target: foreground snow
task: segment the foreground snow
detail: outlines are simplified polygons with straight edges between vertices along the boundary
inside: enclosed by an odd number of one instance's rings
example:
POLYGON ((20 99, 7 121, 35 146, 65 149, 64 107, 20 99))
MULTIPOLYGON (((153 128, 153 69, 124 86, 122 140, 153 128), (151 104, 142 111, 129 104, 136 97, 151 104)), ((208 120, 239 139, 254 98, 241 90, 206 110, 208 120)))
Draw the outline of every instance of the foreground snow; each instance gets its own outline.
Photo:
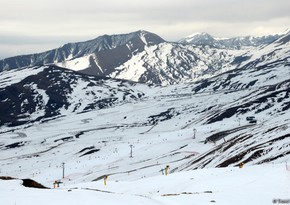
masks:
POLYGON ((60 188, 47 190, 43 190, 23 187, 20 180, 6 181, 0 180, 0 186, 1 204, 10 205, 23 205, 40 204, 44 205, 57 204, 68 205, 91 204, 104 204, 108 205, 123 204, 148 204, 152 205, 163 204, 180 204, 185 205, 200 204, 198 205, 207 204, 238 205, 253 204, 262 205, 273 204, 273 200, 279 200, 275 202, 287 202, 290 198, 290 171, 287 171, 284 164, 277 165, 269 164, 270 165, 252 166, 241 168, 225 168, 203 169, 166 175, 163 175, 136 180, 126 181, 111 181, 109 176, 107 183, 105 187, 102 179, 98 181, 83 184, 71 185, 62 184, 60 188))

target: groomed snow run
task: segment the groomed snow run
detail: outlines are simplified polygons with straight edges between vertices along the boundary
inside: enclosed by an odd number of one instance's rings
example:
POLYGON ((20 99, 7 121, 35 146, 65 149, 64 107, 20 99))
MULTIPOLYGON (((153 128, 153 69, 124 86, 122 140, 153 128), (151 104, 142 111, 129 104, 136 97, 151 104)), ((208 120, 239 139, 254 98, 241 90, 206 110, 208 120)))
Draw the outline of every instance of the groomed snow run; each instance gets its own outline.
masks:
POLYGON ((88 183, 71 185, 67 186, 65 181, 59 188, 51 189, 44 189, 26 188, 21 185, 23 181, 17 180, 6 181, 0 180, 0 202, 4 205, 29 205, 33 204, 52 205, 80 205, 84 204, 89 205, 97 204, 106 205, 125 205, 129 204, 140 205, 138 204, 159 205, 163 204, 170 205, 195 205, 193 204, 204 205, 214 204, 221 205, 270 205, 283 202, 290 203, 290 171, 287 171, 285 164, 267 164, 269 165, 249 166, 245 166, 241 168, 234 167, 226 168, 200 169, 196 170, 171 174, 167 176, 163 175, 130 181, 111 181, 109 175, 106 187, 102 179, 88 183))

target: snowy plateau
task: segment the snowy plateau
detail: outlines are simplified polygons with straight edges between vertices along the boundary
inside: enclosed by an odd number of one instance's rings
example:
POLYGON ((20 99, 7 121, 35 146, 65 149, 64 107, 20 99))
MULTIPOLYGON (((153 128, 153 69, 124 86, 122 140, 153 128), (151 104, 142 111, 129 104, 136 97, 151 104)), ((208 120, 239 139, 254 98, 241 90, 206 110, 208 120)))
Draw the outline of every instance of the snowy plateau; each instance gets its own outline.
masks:
MULTIPOLYGON (((126 35, 107 36, 83 43, 64 45, 72 52, 67 52, 62 48, 50 52, 1 60, 0 85, 0 204, 7 205, 59 204, 66 205, 100 204, 115 205, 125 204, 208 205, 245 205, 290 204, 290 33, 281 34, 265 44, 256 39, 253 44, 244 44, 239 47, 225 47, 226 44, 207 45, 188 42, 169 43, 156 35, 143 31, 126 35), (60 182, 59 187, 54 188, 56 181, 60 182)), ((228 40, 215 38, 215 42, 228 40)), ((195 35, 190 35, 191 42, 195 35)))

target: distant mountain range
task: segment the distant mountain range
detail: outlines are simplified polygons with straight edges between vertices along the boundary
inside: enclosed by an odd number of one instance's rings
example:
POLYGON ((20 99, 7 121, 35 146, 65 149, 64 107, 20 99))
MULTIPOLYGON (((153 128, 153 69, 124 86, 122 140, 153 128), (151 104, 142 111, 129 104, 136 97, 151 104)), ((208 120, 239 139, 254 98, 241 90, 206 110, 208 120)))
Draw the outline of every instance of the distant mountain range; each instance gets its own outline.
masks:
POLYGON ((43 53, 5 59, 1 61, 0 84, 0 134, 1 172, 6 175, 40 177, 50 184, 60 177, 61 164, 65 162, 68 173, 66 183, 82 182, 102 180, 106 176, 110 176, 110 181, 161 175, 161 170, 170 163, 170 173, 193 169, 234 166, 244 162, 246 166, 270 163, 283 163, 289 161, 290 151, 289 141, 290 137, 290 33, 283 34, 272 42, 258 45, 224 48, 207 44, 168 42, 154 34, 144 31, 139 31, 130 34, 109 36, 103 36, 91 41, 65 45, 61 48, 43 53), (134 157, 129 159, 129 144, 134 146, 134 157), (169 86, 148 85, 148 84, 160 84, 169 86), (131 81, 148 83, 143 84, 131 81))
POLYGON ((289 43, 289 32, 283 35, 272 35, 257 37, 218 38, 215 38, 206 33, 198 33, 187 37, 177 42, 168 42, 156 34, 141 30, 133 33, 109 36, 105 35, 89 41, 77 43, 72 43, 66 44, 62 47, 41 53, 7 58, 0 61, 0 72, 7 70, 17 69, 28 66, 55 65, 88 74, 98 76, 129 80, 142 83, 164 85, 196 81, 220 74, 229 70, 235 69, 250 63, 255 64, 260 58, 264 58, 268 61, 277 60, 282 63, 288 59, 280 59, 281 56, 274 55, 278 47, 283 50, 278 51, 279 55, 288 52, 290 48, 281 46, 281 40, 284 44, 289 43))
POLYGON ((203 33, 195 33, 185 38, 180 40, 179 43, 188 44, 202 45, 206 45, 219 48, 234 49, 241 49, 245 47, 256 47, 269 44, 273 42, 283 35, 281 34, 270 35, 264 36, 253 37, 253 36, 238 37, 228 38, 217 38, 210 35, 206 33, 202 32, 203 33))

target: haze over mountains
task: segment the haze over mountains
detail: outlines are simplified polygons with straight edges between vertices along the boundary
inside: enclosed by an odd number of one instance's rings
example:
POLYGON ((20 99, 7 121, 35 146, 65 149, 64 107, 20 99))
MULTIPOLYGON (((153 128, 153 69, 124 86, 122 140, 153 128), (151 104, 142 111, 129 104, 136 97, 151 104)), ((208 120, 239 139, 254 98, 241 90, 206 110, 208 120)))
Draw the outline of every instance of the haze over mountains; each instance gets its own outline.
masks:
MULTIPOLYGON (((69 198, 66 194, 77 193, 90 203, 109 201, 112 205, 118 201, 125 204, 126 200, 136 200, 136 204, 142 204, 146 198, 146 204, 176 204, 176 200, 191 204, 194 200, 201 204, 234 204, 229 200, 233 195, 243 204, 249 204, 249 198, 236 193, 237 186, 255 201, 255 204, 272 204, 272 198, 289 196, 288 184, 289 172, 280 164, 290 161, 290 33, 260 37, 248 37, 228 39, 218 39, 204 33, 192 35, 177 42, 167 42, 157 35, 146 31, 139 31, 128 34, 105 36, 81 43, 71 43, 54 50, 42 53, 8 58, 0 61, 0 174, 21 178, 32 178, 50 187, 55 180, 60 180, 65 184, 58 194, 61 200, 69 198), (166 165, 170 165, 170 180, 161 177, 166 165), (103 182, 104 176, 109 176, 108 186, 104 187, 103 182), (65 177, 61 177, 62 169, 61 163, 65 163, 65 177), (244 170, 235 168, 245 162, 244 170), (144 188, 135 185, 139 183, 148 185, 144 188), (93 194, 93 199, 84 197, 93 194), (130 144, 133 152, 130 158, 130 144), (260 187, 267 187, 267 193, 260 187)), ((24 197, 19 190, 19 181, 5 183, 0 179, 0 187, 8 187, 21 195, 17 203, 24 197)), ((47 200, 51 195, 32 191, 34 197, 41 196, 47 200)), ((13 199, 5 198, 5 202, 14 203, 13 199)), ((71 200, 68 204, 78 203, 71 200)), ((8 193, 13 193, 4 189, 8 193)))

